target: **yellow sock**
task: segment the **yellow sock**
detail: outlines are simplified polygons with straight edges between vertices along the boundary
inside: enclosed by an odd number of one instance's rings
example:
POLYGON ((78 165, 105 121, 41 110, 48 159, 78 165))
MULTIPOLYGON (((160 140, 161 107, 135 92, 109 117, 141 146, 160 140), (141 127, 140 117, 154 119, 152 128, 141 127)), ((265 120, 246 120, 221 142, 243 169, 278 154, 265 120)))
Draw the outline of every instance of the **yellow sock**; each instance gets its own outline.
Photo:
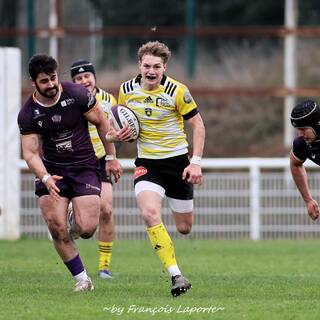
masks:
POLYGON ((177 264, 175 256, 174 247, 171 238, 166 229, 162 222, 161 224, 151 227, 146 228, 151 243, 156 252, 164 266, 168 269, 168 267, 172 266, 177 264))
POLYGON ((108 269, 110 264, 111 259, 113 242, 107 242, 99 241, 99 270, 108 269))

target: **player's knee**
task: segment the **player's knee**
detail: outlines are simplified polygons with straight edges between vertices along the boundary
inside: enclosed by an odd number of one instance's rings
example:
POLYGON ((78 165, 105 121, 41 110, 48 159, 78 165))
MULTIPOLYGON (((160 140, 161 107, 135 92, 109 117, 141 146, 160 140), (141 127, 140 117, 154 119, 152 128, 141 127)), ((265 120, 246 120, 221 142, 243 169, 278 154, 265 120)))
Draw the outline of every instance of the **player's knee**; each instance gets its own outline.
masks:
POLYGON ((109 206, 102 206, 101 209, 100 216, 99 218, 100 222, 104 223, 108 223, 111 220, 112 216, 112 208, 109 206))
POLYGON ((91 231, 87 231, 80 233, 80 237, 83 239, 88 239, 92 237, 95 231, 95 230, 91 231))
POLYGON ((186 235, 190 233, 192 228, 192 224, 186 223, 181 223, 177 225, 177 229, 179 233, 186 235))
POLYGON ((55 224, 51 224, 47 226, 49 227, 48 228, 52 237, 54 241, 63 242, 68 242, 69 239, 68 234, 66 229, 61 226, 59 226, 55 224))
POLYGON ((86 232, 81 234, 80 233, 80 237, 83 239, 88 239, 92 237, 93 235, 93 233, 86 232))
POLYGON ((97 228, 97 226, 87 226, 83 227, 80 227, 78 230, 80 237, 84 239, 88 239, 91 238, 94 234, 97 228))
POLYGON ((146 207, 143 211, 142 209, 142 214, 144 221, 148 224, 153 224, 154 220, 156 220, 158 218, 158 214, 157 210, 151 207, 147 208, 146 207))

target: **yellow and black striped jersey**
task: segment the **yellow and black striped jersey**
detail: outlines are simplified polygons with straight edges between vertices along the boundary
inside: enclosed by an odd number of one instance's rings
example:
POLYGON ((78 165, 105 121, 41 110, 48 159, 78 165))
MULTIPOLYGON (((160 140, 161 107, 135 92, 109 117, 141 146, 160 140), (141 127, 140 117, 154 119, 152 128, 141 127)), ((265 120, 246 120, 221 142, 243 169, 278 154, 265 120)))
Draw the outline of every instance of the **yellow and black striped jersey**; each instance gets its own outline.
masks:
POLYGON ((188 149, 188 145, 184 128, 184 120, 189 119, 198 113, 197 106, 190 93, 187 87, 181 83, 169 77, 164 75, 159 86, 156 90, 150 91, 144 90, 140 84, 142 75, 138 75, 137 77, 121 84, 118 99, 118 103, 126 106, 133 110, 139 119, 140 127, 140 132, 137 144, 138 154, 139 158, 160 159, 172 157, 187 153, 188 149))
MULTIPOLYGON (((96 92, 95 96, 97 101, 99 101, 105 114, 106 118, 108 118, 111 107, 117 104, 117 102, 115 98, 110 94, 103 90, 99 88, 96 88, 96 92)), ((101 141, 97 130, 95 126, 89 122, 89 132, 93 147, 97 158, 99 159, 105 156, 105 150, 103 145, 101 141)))

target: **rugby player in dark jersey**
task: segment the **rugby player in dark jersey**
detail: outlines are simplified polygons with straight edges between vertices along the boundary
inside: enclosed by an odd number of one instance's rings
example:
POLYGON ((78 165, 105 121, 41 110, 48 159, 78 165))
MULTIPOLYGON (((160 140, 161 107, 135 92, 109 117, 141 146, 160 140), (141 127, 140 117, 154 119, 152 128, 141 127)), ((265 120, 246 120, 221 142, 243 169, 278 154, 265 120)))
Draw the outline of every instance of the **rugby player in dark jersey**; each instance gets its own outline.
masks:
POLYGON ((306 205, 308 213, 311 219, 314 220, 318 219, 319 215, 319 206, 316 200, 313 198, 308 185, 307 174, 303 163, 308 159, 320 166, 320 109, 317 103, 311 100, 307 100, 295 106, 292 111, 291 116, 291 122, 294 127, 298 129, 299 136, 294 139, 292 149, 290 155, 290 165, 292 176, 298 189, 299 190, 306 205))
MULTIPOLYGON (((57 62, 51 57, 45 54, 35 54, 29 62, 29 73, 35 90, 23 106, 18 115, 18 122, 20 130, 23 156, 30 169, 36 176, 35 187, 35 192, 39 197, 39 203, 43 217, 47 224, 56 250, 76 281, 75 291, 93 291, 93 285, 84 268, 78 250, 68 232, 67 223, 67 210, 70 199, 74 208, 76 228, 81 238, 90 238, 94 233, 99 222, 101 181, 98 164, 88 131, 88 120, 96 126, 107 155, 115 154, 115 149, 113 144, 106 141, 105 136, 110 127, 103 114, 101 107, 94 97, 82 86, 67 82, 59 82, 57 71, 57 62)), ((106 171, 108 175, 113 174, 116 181, 121 177, 121 166, 117 159, 106 161, 106 171)), ((132 135, 126 127, 122 133, 132 135)))

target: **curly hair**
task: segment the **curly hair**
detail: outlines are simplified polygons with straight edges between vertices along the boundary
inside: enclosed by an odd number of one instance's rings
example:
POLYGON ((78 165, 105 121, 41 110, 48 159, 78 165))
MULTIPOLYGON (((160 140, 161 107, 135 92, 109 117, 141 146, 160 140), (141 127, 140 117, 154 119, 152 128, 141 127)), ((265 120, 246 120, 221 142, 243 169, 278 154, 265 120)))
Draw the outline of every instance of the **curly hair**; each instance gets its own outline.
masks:
POLYGON ((52 57, 46 54, 42 53, 38 54, 33 55, 29 61, 29 74, 32 80, 36 80, 38 74, 42 73, 49 74, 47 75, 54 73, 57 69, 58 65, 55 59, 52 57))
POLYGON ((138 51, 138 57, 139 61, 141 61, 144 55, 148 54, 151 55, 162 58, 163 63, 167 63, 171 55, 171 53, 169 49, 165 44, 158 41, 149 41, 141 46, 138 51))

